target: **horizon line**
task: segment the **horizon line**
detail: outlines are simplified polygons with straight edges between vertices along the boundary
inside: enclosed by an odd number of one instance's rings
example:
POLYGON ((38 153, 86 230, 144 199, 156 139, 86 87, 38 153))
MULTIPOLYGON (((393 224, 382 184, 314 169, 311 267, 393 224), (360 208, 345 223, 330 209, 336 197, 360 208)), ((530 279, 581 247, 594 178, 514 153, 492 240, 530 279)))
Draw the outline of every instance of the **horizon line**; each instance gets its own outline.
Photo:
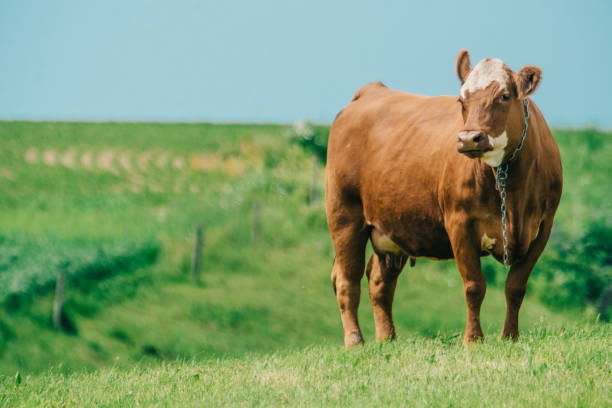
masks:
MULTIPOLYGON (((108 119, 95 120, 73 119, 14 119, 0 118, 0 123, 11 122, 42 123, 92 123, 99 124, 110 123, 129 124, 144 124, 177 125, 183 124, 192 125, 242 125, 271 126, 291 126, 300 121, 305 121, 316 126, 330 126, 334 123, 320 122, 300 119, 292 122, 250 121, 211 121, 189 120, 178 121, 172 120, 126 120, 108 119)), ((594 124, 592 125, 582 125, 578 126, 570 125, 549 125, 550 129, 559 130, 584 130, 591 129, 605 133, 612 133, 612 128, 605 128, 594 124)))

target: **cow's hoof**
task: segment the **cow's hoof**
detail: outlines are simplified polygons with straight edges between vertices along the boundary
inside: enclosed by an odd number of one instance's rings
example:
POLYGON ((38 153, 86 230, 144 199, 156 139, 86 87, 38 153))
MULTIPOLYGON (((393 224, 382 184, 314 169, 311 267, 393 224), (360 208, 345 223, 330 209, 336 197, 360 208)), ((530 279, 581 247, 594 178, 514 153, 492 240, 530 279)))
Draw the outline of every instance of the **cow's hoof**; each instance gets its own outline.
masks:
POLYGON ((395 341, 397 336, 394 328, 391 329, 386 331, 382 333, 378 333, 376 334, 377 342, 381 343, 384 342, 388 342, 395 341))
POLYGON ((468 348, 471 346, 482 343, 484 340, 484 335, 482 334, 478 334, 474 335, 466 335, 464 338, 463 342, 463 346, 464 348, 468 348))
POLYGON ((362 336, 361 333, 357 332, 353 332, 345 336, 345 346, 348 350, 348 348, 352 348, 364 344, 364 341, 362 336))
POLYGON ((517 332, 507 332, 509 333, 502 332, 501 336, 500 336, 502 340, 506 340, 516 342, 519 338, 519 333, 517 332))

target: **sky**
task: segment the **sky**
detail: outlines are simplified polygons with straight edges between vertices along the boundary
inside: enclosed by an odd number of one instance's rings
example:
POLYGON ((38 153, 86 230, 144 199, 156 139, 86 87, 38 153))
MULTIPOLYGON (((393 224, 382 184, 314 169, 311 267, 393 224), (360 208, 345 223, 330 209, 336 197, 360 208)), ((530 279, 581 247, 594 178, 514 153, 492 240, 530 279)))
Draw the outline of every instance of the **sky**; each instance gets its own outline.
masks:
POLYGON ((473 65, 485 57, 499 57, 517 72, 523 65, 537 65, 543 69, 543 80, 533 99, 553 126, 594 126, 612 129, 612 1, 521 1, 347 1, 343 0, 273 1, 168 1, 113 0, 97 1, 0 0, 0 119, 237 122, 293 122, 300 119, 329 124, 362 84, 380 79, 390 88, 427 95, 458 94, 460 85, 454 70, 456 55, 461 48, 469 49, 473 65))

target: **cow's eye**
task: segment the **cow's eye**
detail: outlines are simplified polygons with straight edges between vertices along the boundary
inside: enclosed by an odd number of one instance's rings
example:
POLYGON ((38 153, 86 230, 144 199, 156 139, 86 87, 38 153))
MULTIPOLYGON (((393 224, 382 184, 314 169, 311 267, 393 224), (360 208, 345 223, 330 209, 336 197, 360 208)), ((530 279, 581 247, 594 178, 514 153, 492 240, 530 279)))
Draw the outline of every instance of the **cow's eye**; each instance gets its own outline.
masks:
POLYGON ((502 94, 501 98, 503 102, 504 101, 508 101, 510 99, 510 95, 508 94, 502 94))

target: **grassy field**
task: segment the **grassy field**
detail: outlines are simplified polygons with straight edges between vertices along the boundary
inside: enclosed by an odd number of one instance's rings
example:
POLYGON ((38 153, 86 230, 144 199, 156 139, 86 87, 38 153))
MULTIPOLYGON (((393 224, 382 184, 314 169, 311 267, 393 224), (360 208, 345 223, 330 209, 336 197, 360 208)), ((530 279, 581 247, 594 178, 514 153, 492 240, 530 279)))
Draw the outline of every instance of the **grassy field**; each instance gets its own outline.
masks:
MULTIPOLYGON (((565 404, 579 397, 598 369, 610 378, 609 323, 595 324, 597 313, 593 306, 550 309, 540 302, 541 294, 554 293, 536 269, 521 315, 521 329, 532 333, 514 347, 496 341, 505 313, 502 267, 490 261, 485 264, 490 285, 483 307, 483 327, 489 341, 475 353, 465 353, 457 347, 466 318, 460 279, 453 262, 418 261, 416 268, 406 268, 399 280, 394 313, 401 341, 383 347, 392 357, 381 360, 379 348, 370 345, 358 353, 341 353, 342 331, 330 277, 333 252, 326 226, 322 193, 310 203, 313 158, 309 152, 291 140, 287 126, 253 125, 72 123, 0 122, 0 280, 3 292, 30 292, 22 301, 0 303, 0 374, 4 383, 13 387, 17 371, 23 386, 7 388, 6 401, 34 403, 45 382, 52 384, 40 397, 54 400, 65 387, 83 386, 91 395, 68 394, 86 404, 87 398, 109 398, 106 403, 143 402, 157 395, 178 398, 173 392, 194 392, 186 401, 193 401, 208 389, 219 404, 232 381, 251 385, 250 372, 265 365, 276 367, 281 383, 294 377, 297 385, 282 385, 278 394, 262 395, 272 382, 259 382, 260 404, 290 403, 317 391, 315 378, 332 378, 336 385, 324 392, 332 403, 342 392, 364 386, 364 369, 383 370, 380 377, 372 375, 372 385, 381 387, 393 378, 409 389, 410 376, 417 378, 421 363, 401 368, 403 363, 440 355, 453 371, 439 372, 433 384, 454 373, 457 387, 469 380, 464 365, 479 375, 508 355, 513 357, 509 373, 497 372, 493 380, 502 383, 524 372, 529 352, 542 361, 556 355, 533 388, 543 396, 572 375, 580 376, 565 404), (61 262, 71 262, 87 272, 106 265, 105 273, 77 273, 67 286, 65 313, 74 331, 58 331, 50 325, 54 277, 61 262), (189 274, 196 224, 204 228, 204 252, 201 283, 194 283, 189 274), (201 380, 216 371, 231 373, 228 378, 178 384, 170 390, 174 373, 198 371, 201 380), (127 384, 140 384, 140 389, 157 377, 163 386, 156 395, 128 394, 127 384), (159 248, 159 257, 139 258, 138 248, 159 248), (282 368, 293 371, 312 366, 321 372, 297 377, 282 368), (117 392, 94 391, 88 381, 106 383, 117 392), (353 358, 360 362, 346 378, 338 374, 353 358), (260 227, 254 231, 254 206, 261 208, 260 227), (394 378, 393 369, 407 369, 405 379, 394 378), (130 263, 108 263, 114 257, 138 260, 130 263), (574 361, 560 351, 573 350, 574 361), (559 337, 564 326, 571 335, 559 337), (28 277, 41 277, 42 286, 28 277), (592 349, 602 352, 591 358, 592 349)), ((598 131, 555 131, 563 156, 565 186, 553 236, 555 242, 578 240, 592 224, 604 224, 611 218, 612 204, 604 187, 612 173, 612 136, 598 131)), ((367 342, 374 339, 372 315, 364 279, 360 317, 367 342)), ((434 388, 410 395, 422 402, 449 390, 434 388)), ((355 393, 355 398, 384 399, 384 387, 371 394, 355 393)), ((545 266, 554 265, 555 251, 546 251, 545 266)), ((322 190, 324 168, 317 166, 315 174, 322 190)), ((240 401, 242 389, 226 396, 240 401)), ((591 398, 610 398, 601 393, 591 398)))
POLYGON ((490 340, 467 351, 461 348, 460 339, 445 341, 414 335, 407 336, 399 341, 342 352, 335 346, 312 346, 299 351, 279 352, 265 356, 251 355, 239 358, 202 362, 179 362, 165 363, 149 368, 137 367, 130 369, 106 368, 92 373, 63 375, 55 371, 36 377, 5 377, 1 379, 0 403, 6 406, 123 406, 244 406, 440 406, 540 407, 577 406, 607 407, 612 405, 612 331, 610 325, 572 327, 565 330, 537 327, 525 334, 519 343, 490 340))

